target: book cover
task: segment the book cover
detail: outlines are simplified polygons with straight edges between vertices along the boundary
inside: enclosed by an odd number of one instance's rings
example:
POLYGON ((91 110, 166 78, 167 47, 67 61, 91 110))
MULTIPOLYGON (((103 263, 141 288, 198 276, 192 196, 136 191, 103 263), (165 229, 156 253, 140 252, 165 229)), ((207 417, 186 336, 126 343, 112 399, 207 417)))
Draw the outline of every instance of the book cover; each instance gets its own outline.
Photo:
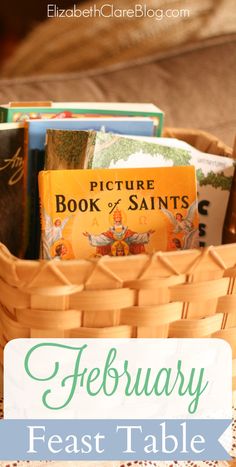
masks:
POLYGON ((30 120, 26 122, 29 134, 29 149, 44 149, 45 139, 47 129, 68 130, 93 130, 106 132, 110 132, 118 134, 145 136, 153 136, 153 120, 147 117, 136 118, 120 117, 118 118, 90 118, 72 119, 74 118, 60 119, 30 120))
POLYGON ((151 117, 153 120, 155 128, 155 135, 160 136, 162 131, 164 115, 162 110, 153 104, 145 103, 114 103, 80 102, 18 102, 15 102, 0 106, 0 122, 13 122, 24 121, 29 119, 70 118, 79 118, 82 116, 88 117, 89 116, 98 116, 143 117, 151 117))
POLYGON ((91 148, 88 148, 90 155, 88 162, 88 168, 114 168, 151 167, 158 166, 156 167, 174 165, 170 161, 174 160, 176 166, 189 165, 190 151, 185 148, 167 147, 159 143, 160 139, 155 137, 155 144, 154 142, 154 138, 150 138, 151 142, 147 141, 144 137, 132 138, 132 136, 126 136, 109 133, 96 132, 96 137, 91 143, 91 148))
POLYGON ((220 245, 221 243, 223 224, 230 192, 235 163, 234 159, 226 157, 204 153, 196 149, 187 143, 171 138, 153 138, 125 137, 116 135, 97 133, 96 143, 93 148, 93 156, 90 162, 90 168, 100 168, 105 167, 109 168, 173 166, 194 165, 196 169, 198 197, 199 203, 199 224, 200 246, 220 245))
POLYGON ((0 192, 0 212, 1 216, 0 235, 0 241, 5 244, 12 253, 17 256, 21 256, 23 245, 23 225, 24 217, 23 213, 24 197, 23 183, 24 151, 24 143, 25 133, 24 124, 10 123, 0 124, 0 192))
POLYGON ((42 241, 43 258, 63 260, 78 258, 89 258, 106 255, 115 256, 124 256, 157 251, 176 250, 191 248, 198 246, 198 215, 197 210, 195 169, 191 167, 173 167, 169 168, 122 169, 110 170, 103 169, 93 170, 62 170, 42 171, 39 175, 39 188, 41 211, 42 241))

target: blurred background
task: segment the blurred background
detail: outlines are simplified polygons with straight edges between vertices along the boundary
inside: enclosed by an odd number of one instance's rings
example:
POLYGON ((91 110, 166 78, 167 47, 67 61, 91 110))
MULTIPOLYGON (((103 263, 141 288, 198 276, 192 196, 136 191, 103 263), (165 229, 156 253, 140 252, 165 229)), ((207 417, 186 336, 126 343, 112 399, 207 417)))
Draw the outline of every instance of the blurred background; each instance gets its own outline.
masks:
MULTIPOLYGON (((165 124, 169 126, 197 128, 211 132, 232 146, 236 125, 236 0, 82 0, 76 6, 81 10, 110 4, 114 9, 127 10, 138 4, 143 8, 163 12, 163 17, 158 19, 154 17, 74 17, 64 18, 55 17, 47 18, 47 6, 49 2, 45 0, 5 0, 0 2, 0 102, 22 100, 88 101, 153 102, 165 111, 165 124)), ((58 9, 69 9, 75 4, 68 0, 58 0, 55 4, 58 9)))
MULTIPOLYGON (((14 51, 25 36, 31 31, 42 21, 46 20, 46 9, 49 2, 45 0, 33 0, 35 1, 27 0, 12 0, 10 4, 6 0, 2 0, 0 3, 0 63, 3 64, 3 61, 7 59, 14 51)), ((64 0, 58 3, 59 7, 66 8, 70 6, 73 2, 70 0, 64 0)))
POLYGON ((57 2, 42 0, 13 0, 9 3, 5 0, 0 2, 0 36, 1 43, 0 54, 2 74, 6 76, 58 72, 83 70, 126 61, 136 58, 144 57, 151 53, 158 53, 183 44, 194 44, 202 40, 213 37, 217 37, 235 32, 236 28, 236 0, 148 0, 144 1, 124 0, 115 0, 111 2, 82 0, 77 4, 77 8, 89 8, 95 6, 100 9, 104 4, 112 4, 114 8, 128 10, 138 4, 145 8, 164 12, 162 20, 157 20, 152 17, 139 17, 131 18, 123 17, 55 18, 47 18, 47 4, 53 4, 59 9, 65 9, 72 8, 75 3, 70 0, 61 0, 57 2), (169 17, 165 17, 165 11, 169 11, 169 17))

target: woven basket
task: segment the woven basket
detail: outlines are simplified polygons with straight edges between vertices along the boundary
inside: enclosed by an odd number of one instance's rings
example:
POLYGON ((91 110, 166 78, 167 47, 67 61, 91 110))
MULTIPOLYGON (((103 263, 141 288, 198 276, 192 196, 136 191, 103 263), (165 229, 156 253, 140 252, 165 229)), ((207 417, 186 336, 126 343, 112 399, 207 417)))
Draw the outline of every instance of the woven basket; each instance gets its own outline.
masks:
MULTIPOLYGON (((204 249, 176 252, 158 252, 152 256, 144 255, 117 258, 105 257, 89 260, 53 261, 26 261, 13 257, 4 246, 0 244, 0 295, 1 349, 10 339, 32 337, 84 337, 126 337, 182 337, 189 338, 212 337, 223 338, 231 344, 233 352, 233 385, 236 390, 236 244, 224 246, 212 247, 204 249)), ((175 131, 170 129, 165 132, 165 136, 179 136, 193 144, 197 142, 200 149, 231 156, 232 151, 208 134, 184 130, 175 131)))

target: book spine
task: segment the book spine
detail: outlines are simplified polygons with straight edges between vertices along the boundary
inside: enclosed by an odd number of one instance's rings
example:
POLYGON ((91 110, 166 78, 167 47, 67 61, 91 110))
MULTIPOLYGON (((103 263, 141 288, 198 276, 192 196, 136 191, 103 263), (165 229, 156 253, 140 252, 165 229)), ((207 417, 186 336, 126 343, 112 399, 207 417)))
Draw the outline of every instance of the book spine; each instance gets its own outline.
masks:
POLYGON ((47 173, 43 171, 40 171, 38 175, 38 181, 39 201, 39 209, 40 229, 40 234, 41 239, 40 244, 39 256, 42 260, 44 257, 44 251, 43 238, 42 240, 43 234, 43 209, 44 189, 44 183, 46 183, 46 181, 47 173))
POLYGON ((4 243, 11 252, 13 254, 21 257, 23 229, 23 159, 24 155, 23 152, 24 128, 15 127, 11 129, 1 129, 0 134, 0 145, 1 149, 0 158, 0 209, 2 221, 0 227, 0 241, 4 243))
POLYGON ((86 151, 89 134, 89 131, 55 130, 51 130, 47 130, 47 135, 46 139, 47 143, 46 147, 45 164, 45 170, 54 170, 77 169, 81 169, 85 167, 86 155, 86 151))
POLYGON ((97 137, 97 132, 95 131, 89 131, 88 140, 87 139, 86 155, 84 163, 84 168, 87 169, 91 169, 92 167, 92 163, 94 155, 97 137))
POLYGON ((23 246, 22 244, 23 251, 22 253, 24 257, 25 256, 29 239, 29 217, 30 219, 29 210, 29 204, 28 183, 28 125, 26 121, 25 123, 24 138, 24 160, 23 164, 24 172, 24 190, 23 201, 24 217, 23 238, 23 246))
POLYGON ((38 259, 39 255, 40 239, 40 231, 39 208, 39 199, 38 180, 38 176, 39 172, 43 169, 44 163, 44 152, 36 149, 30 151, 31 164, 28 176, 30 176, 31 188, 28 199, 28 220, 27 225, 28 233, 27 240, 28 238, 26 253, 26 259, 38 259))
POLYGON ((38 157, 37 160, 37 166, 36 187, 36 194, 34 207, 35 217, 35 225, 34 223, 35 231, 35 254, 37 258, 39 258, 40 248, 41 231, 40 220, 40 209, 39 188, 39 174, 44 168, 44 162, 45 156, 44 151, 39 151, 38 157))
POLYGON ((155 136, 159 136, 159 138, 162 134, 163 128, 163 124, 164 118, 163 114, 159 114, 158 118, 157 116, 156 119, 157 121, 158 119, 158 124, 156 126, 156 131, 155 136))

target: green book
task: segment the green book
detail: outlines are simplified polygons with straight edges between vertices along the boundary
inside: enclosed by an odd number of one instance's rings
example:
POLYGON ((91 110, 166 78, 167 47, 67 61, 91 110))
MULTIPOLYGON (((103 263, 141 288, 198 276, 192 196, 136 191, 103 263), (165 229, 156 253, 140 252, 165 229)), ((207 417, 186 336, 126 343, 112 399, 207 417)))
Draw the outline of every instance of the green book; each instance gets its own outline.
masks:
POLYGON ((131 168, 139 167, 168 166, 173 165, 180 166, 191 165, 190 162, 191 156, 189 150, 173 147, 163 146, 162 144, 158 144, 159 139, 155 137, 155 142, 149 142, 145 139, 122 136, 110 133, 96 132, 96 137, 92 138, 88 141, 87 154, 87 167, 90 168, 131 168))
POLYGON ((164 116, 163 111, 153 104, 149 103, 108 103, 86 102, 13 102, 11 103, 0 106, 0 122, 17 122, 32 119, 65 118, 73 118, 106 116, 111 117, 150 117, 154 120, 155 126, 155 135, 160 136, 162 132, 164 116))

